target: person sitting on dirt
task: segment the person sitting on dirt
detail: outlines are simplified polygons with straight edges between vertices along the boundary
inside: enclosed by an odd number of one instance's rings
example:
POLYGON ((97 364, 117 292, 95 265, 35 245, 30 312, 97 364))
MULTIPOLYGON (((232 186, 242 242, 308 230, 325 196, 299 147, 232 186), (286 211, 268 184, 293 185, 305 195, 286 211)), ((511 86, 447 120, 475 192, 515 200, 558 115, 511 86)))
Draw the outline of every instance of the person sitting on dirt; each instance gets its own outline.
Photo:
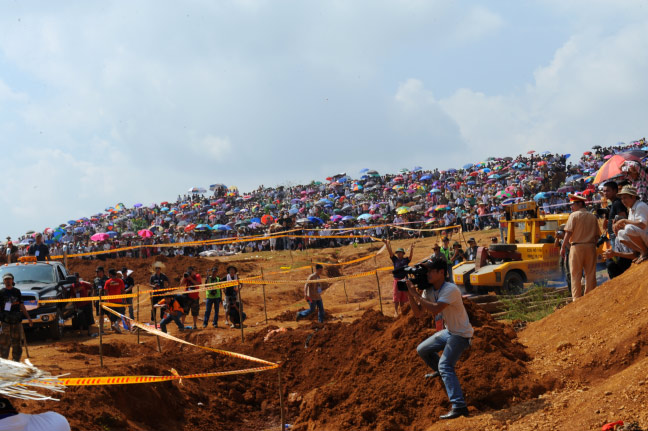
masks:
POLYGON ((648 204, 640 200, 636 188, 626 184, 618 194, 623 204, 628 210, 629 214, 627 219, 621 219, 614 223, 613 229, 617 236, 617 240, 635 252, 639 253, 639 257, 634 260, 635 263, 640 263, 648 259, 648 204))
POLYGON ((20 413, 15 409, 10 401, 6 398, 0 398, 0 430, 23 431, 70 431, 70 427, 69 423, 65 417, 58 413, 51 411, 35 414, 26 414, 20 413))
POLYGON ((178 327, 180 331, 184 331, 184 327, 181 321, 184 311, 183 307, 173 294, 168 294, 160 301, 153 306, 157 308, 162 308, 162 313, 164 316, 160 323, 160 329, 165 333, 167 332, 166 327, 169 322, 174 321, 178 327))
POLYGON ((411 246, 409 250, 409 256, 405 258, 405 251, 403 248, 399 248, 394 252, 392 252, 390 241, 386 239, 383 242, 388 252, 394 268, 392 272, 393 276, 393 291, 394 313, 394 317, 399 317, 399 306, 401 307, 409 300, 406 291, 398 290, 398 282, 407 278, 404 268, 406 268, 410 263, 412 259, 414 245, 411 246))
POLYGON ((0 292, 0 310, 1 315, 0 330, 0 356, 8 360, 10 348, 12 351, 12 359, 17 362, 20 362, 22 351, 21 341, 23 336, 22 320, 23 316, 28 319, 30 328, 33 326, 32 320, 27 311, 24 305, 20 289, 15 287, 14 276, 10 273, 6 273, 3 277, 4 288, 0 292))
MULTIPOLYGON (((115 269, 111 268, 108 273, 110 277, 105 283, 104 290, 107 296, 116 295, 120 295, 124 293, 124 283, 115 269)), ((119 327, 120 317, 112 313, 106 311, 110 320, 113 331, 117 333, 121 333, 121 329, 119 327)), ((118 307, 109 307, 118 313, 124 314, 125 310, 124 306, 118 307)), ((119 298, 114 298, 107 301, 111 303, 122 304, 124 299, 119 298)))
POLYGON ((437 322, 445 322, 445 329, 438 329, 436 333, 417 346, 417 353, 434 372, 425 375, 426 379, 440 376, 443 381, 447 394, 452 405, 451 411, 444 415, 440 415, 440 419, 451 419, 468 415, 468 410, 460 384, 455 372, 455 365, 463 351, 471 345, 471 341, 474 331, 463 303, 461 292, 455 284, 447 281, 447 262, 441 258, 436 258, 422 264, 427 270, 427 286, 420 295, 410 280, 407 281, 409 299, 414 316, 418 318, 423 318, 429 313, 433 314, 437 322), (443 350, 441 357, 437 355, 443 350))
POLYGON ((602 256, 606 259, 606 268, 610 279, 617 277, 627 270, 632 264, 633 260, 637 258, 640 254, 625 246, 625 245, 618 241, 614 243, 614 247, 605 251, 602 256))
POLYGON ((314 312, 317 306, 318 311, 318 321, 323 324, 325 315, 321 293, 331 285, 327 283, 315 283, 311 281, 323 278, 323 266, 320 264, 316 264, 315 268, 315 272, 308 277, 304 287, 304 295, 306 300, 309 304, 309 309, 298 312, 296 316, 296 322, 314 312))

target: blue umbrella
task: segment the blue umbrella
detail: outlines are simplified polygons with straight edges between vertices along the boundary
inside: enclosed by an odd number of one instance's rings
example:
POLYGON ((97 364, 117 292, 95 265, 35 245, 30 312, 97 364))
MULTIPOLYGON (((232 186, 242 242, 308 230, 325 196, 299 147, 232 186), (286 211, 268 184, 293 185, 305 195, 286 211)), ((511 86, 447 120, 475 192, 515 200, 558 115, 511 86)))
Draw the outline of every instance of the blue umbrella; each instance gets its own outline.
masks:
POLYGON ((487 177, 490 179, 496 179, 496 180, 501 178, 501 176, 497 174, 493 174, 487 177))
POLYGON ((570 154, 565 154, 564 157, 566 158, 568 158, 572 155, 570 154))
POLYGON ((358 217, 359 220, 364 219, 369 219, 371 218, 371 214, 366 213, 364 214, 363 214, 359 216, 358 217))
POLYGON ((534 196, 534 200, 538 201, 538 200, 542 199, 546 199, 548 196, 547 194, 543 192, 539 192, 534 196))
POLYGON ((85 228, 81 226, 79 227, 74 228, 74 233, 81 233, 85 232, 85 228))
POLYGON ((257 217, 250 219, 250 222, 253 223, 257 223, 261 224, 261 219, 257 217))
POLYGON ((137 208, 142 207, 142 203, 136 203, 132 206, 135 208, 137 208))
POLYGON ((463 166, 463 169, 469 169, 473 167, 473 164, 467 164, 463 166))
POLYGON ((73 225, 77 223, 76 220, 70 220, 67 222, 69 225, 73 225))
POLYGON ((425 175, 420 178, 420 181, 430 180, 432 177, 429 175, 425 175))
POLYGON ((369 169, 368 168, 364 168, 360 170, 359 173, 365 173, 369 171, 369 169))
POLYGON ((482 171, 485 173, 490 173, 491 171, 491 169, 489 168, 484 168, 482 171))
POLYGON ((550 151, 544 151, 542 154, 544 155, 549 154, 550 154, 550 151))
POLYGON ((453 168, 447 170, 449 171, 447 172, 451 173, 455 173, 457 170, 453 168))
POLYGON ((337 181, 341 183, 343 183, 349 180, 348 179, 347 177, 342 177, 337 180, 337 181))
POLYGON ((342 222, 343 221, 355 220, 355 218, 351 216, 346 216, 342 218, 342 222))
POLYGON ((323 224, 324 222, 323 220, 317 217, 311 216, 309 216, 308 219, 311 223, 319 224, 323 224))
POLYGON ((332 203, 330 200, 326 199, 320 199, 320 200, 316 202, 319 204, 323 204, 321 205, 330 204, 332 203))
POLYGON ((466 184, 470 185, 474 185, 477 183, 474 181, 470 180, 469 182, 468 180, 466 184))
POLYGON ((164 207, 160 208, 160 211, 169 211, 169 208, 167 207, 164 207))
POLYGON ((117 232, 113 231, 108 231, 107 234, 109 236, 112 238, 116 237, 118 234, 117 232))
POLYGON ((289 215, 295 215, 299 213, 298 209, 294 208, 293 208, 289 210, 289 215))
POLYGON ((413 169, 413 173, 414 172, 422 171, 423 169, 423 168, 419 166, 415 166, 413 169))
POLYGON ((430 192, 433 193, 441 193, 441 190, 437 188, 432 189, 430 192))

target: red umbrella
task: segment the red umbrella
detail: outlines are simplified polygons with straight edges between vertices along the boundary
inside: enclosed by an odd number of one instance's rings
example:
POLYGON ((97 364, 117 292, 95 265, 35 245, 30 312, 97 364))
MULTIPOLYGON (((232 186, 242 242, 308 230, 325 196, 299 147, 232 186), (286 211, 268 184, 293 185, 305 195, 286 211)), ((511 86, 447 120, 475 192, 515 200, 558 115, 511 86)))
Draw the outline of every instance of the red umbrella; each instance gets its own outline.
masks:
POLYGON ((589 151, 587 151, 582 154, 584 155, 589 155, 593 154, 589 151))
POLYGON ((188 225, 184 228, 185 233, 186 232, 189 232, 195 229, 196 227, 196 225, 194 224, 190 224, 188 225))
POLYGON ((110 238, 108 234, 106 233, 96 233, 90 237, 91 241, 104 241, 109 239, 110 238))
POLYGON ((268 225, 274 222, 274 218, 271 215, 267 214, 261 217, 261 222, 266 225, 268 225))
POLYGON ((543 166, 547 165, 547 162, 543 160, 543 161, 538 162, 537 166, 538 165, 539 166, 543 166))
POLYGON ((609 179, 613 178, 622 174, 621 167, 625 161, 640 161, 641 159, 636 155, 629 153, 622 153, 611 156, 601 167, 594 178, 593 184, 599 184, 609 179))
POLYGON ((535 150, 531 150, 527 152, 527 154, 531 154, 535 153, 535 150))

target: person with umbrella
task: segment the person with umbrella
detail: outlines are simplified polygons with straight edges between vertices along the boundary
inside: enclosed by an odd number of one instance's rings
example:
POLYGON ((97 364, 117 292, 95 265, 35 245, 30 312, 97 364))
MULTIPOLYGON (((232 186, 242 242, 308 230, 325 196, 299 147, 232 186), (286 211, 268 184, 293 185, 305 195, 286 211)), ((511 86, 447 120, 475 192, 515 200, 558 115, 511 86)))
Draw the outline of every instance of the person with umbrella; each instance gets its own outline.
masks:
POLYGON ((648 204, 639 200, 639 195, 635 187, 627 185, 618 193, 625 207, 629 209, 629 214, 627 219, 619 220, 613 224, 613 228, 619 242, 641 255, 633 262, 640 263, 648 259, 648 204))
POLYGON ((572 296, 574 300, 595 289, 596 285, 596 244, 600 234, 600 229, 596 216, 586 210, 586 198, 581 195, 570 194, 570 199, 572 210, 564 229, 565 235, 560 252, 561 256, 565 257, 568 247, 570 252, 569 263, 571 275, 572 296), (584 294, 581 281, 584 272, 586 282, 584 294))

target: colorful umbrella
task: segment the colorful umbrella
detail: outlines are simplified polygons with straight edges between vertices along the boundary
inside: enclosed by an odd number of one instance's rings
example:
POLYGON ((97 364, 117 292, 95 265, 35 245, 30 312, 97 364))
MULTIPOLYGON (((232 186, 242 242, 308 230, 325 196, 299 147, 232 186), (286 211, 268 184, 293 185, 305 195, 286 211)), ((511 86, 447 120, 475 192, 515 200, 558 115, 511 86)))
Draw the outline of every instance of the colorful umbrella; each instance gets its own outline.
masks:
POLYGON ((108 234, 104 233, 97 233, 93 235, 89 238, 93 241, 104 241, 109 239, 110 238, 108 234))
POLYGON ((143 230, 138 231, 138 235, 143 238, 148 238, 153 236, 154 235, 151 231, 147 229, 143 229, 143 230))

